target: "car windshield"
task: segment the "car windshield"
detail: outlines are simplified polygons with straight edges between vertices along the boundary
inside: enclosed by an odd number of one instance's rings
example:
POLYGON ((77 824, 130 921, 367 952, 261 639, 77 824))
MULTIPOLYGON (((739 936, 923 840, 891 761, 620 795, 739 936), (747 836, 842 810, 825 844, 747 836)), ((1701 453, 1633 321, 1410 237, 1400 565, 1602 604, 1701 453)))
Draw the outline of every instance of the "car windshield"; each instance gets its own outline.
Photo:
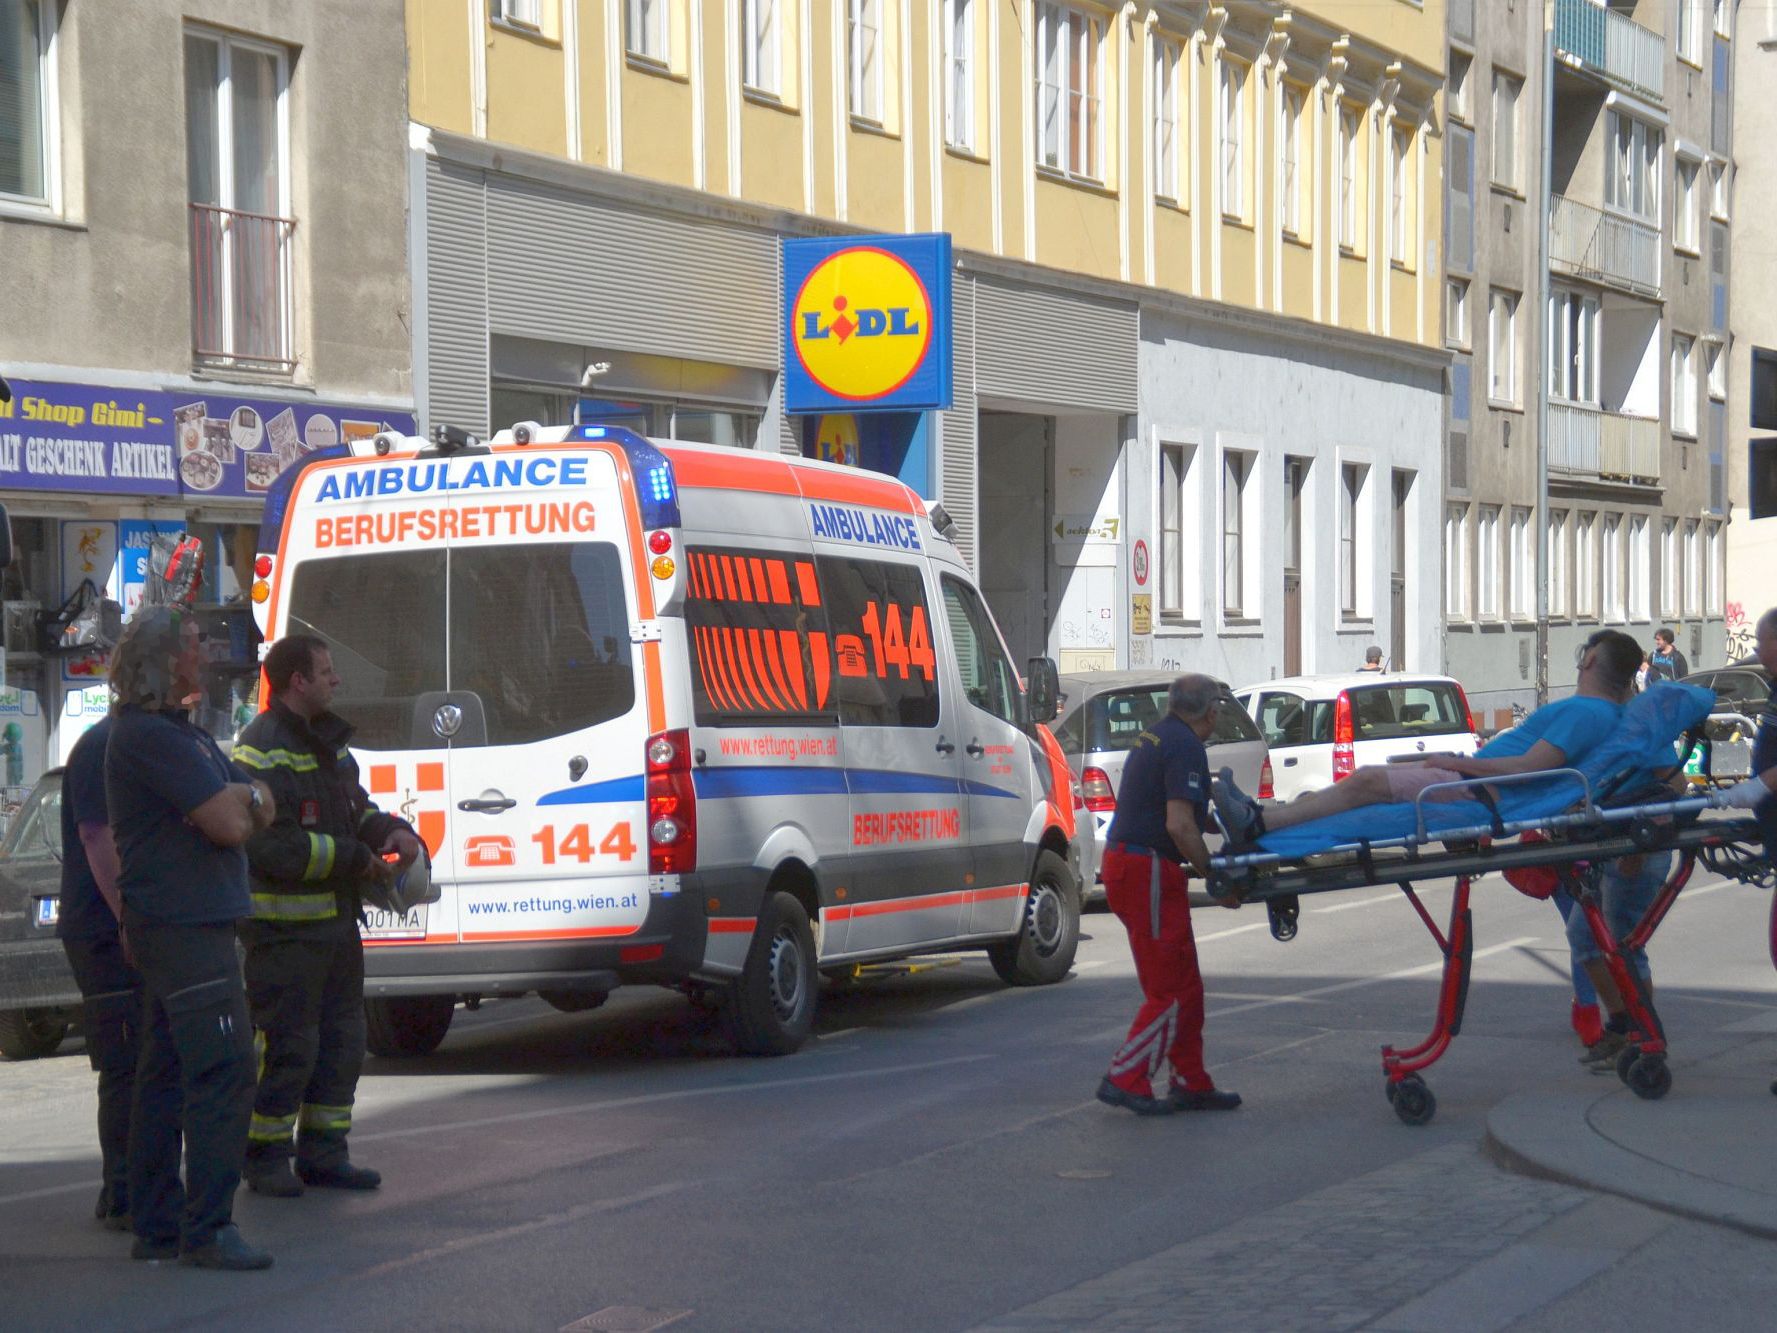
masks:
POLYGON ((43 778, 30 793, 7 825, 4 841, 0 843, 0 860, 25 859, 40 859, 47 856, 59 858, 61 834, 60 825, 61 781, 59 774, 43 778))
MULTIPOLYGON (((1125 752, 1133 748, 1142 731, 1156 723, 1166 713, 1168 685, 1161 685, 1109 692, 1092 697, 1086 704, 1085 749, 1089 751, 1125 752)), ((1231 695, 1223 695, 1216 713, 1214 731, 1207 744, 1214 745, 1261 739, 1257 727, 1231 695)))
POLYGON ((480 713, 480 719, 464 728, 454 744, 525 744, 586 728, 627 714, 635 700, 625 583, 617 550, 605 541, 411 550, 307 561, 296 569, 288 629, 316 634, 327 641, 342 681, 334 706, 357 727, 354 744, 371 751, 440 747, 429 720, 446 691, 480 713))
POLYGON ((1399 739, 1464 732, 1469 729, 1466 714, 1455 686, 1447 683, 1422 682, 1360 687, 1349 690, 1356 740, 1399 739))

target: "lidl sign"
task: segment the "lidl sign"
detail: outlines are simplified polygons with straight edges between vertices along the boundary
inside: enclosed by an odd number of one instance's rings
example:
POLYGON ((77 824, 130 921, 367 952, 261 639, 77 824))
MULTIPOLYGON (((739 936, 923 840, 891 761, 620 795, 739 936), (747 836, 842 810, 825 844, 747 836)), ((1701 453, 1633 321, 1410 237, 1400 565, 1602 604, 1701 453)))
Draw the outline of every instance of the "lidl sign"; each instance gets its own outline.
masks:
POLYGON ((826 239, 784 239, 785 410, 793 414, 841 411, 940 409, 951 405, 951 245, 947 233, 826 239))

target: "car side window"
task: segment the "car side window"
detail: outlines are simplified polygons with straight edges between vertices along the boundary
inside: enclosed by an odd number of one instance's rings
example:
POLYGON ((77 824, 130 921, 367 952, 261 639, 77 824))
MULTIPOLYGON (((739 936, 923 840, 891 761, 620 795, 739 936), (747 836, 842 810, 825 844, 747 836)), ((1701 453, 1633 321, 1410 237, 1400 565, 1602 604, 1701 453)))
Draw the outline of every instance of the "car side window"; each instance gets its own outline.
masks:
POLYGON ((1022 725, 1022 692, 987 610, 973 589, 947 574, 941 579, 947 621, 951 631, 965 694, 971 704, 1014 725, 1022 725))
POLYGON ((1081 753, 1083 749, 1083 721, 1086 711, 1086 707, 1082 706, 1077 708, 1053 728, 1053 733, 1063 752, 1070 755, 1081 753))
POLYGON ((1269 746, 1289 746, 1306 744, 1308 740, 1307 712, 1304 701, 1297 696, 1285 692, 1262 695, 1258 716, 1259 728, 1269 746))

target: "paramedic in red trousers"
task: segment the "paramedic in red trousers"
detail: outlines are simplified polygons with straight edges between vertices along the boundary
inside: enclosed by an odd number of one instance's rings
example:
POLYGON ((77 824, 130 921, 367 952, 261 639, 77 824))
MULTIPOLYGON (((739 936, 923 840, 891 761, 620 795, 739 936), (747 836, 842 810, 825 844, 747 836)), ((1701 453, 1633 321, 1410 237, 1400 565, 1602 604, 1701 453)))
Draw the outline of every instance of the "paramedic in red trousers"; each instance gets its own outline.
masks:
POLYGON ((380 1174, 350 1162, 347 1144, 355 1092, 365 1054, 364 969, 360 934, 361 888, 391 883, 396 872, 382 854, 398 853, 403 870, 421 853, 412 827, 371 805, 348 747, 354 729, 329 709, 340 679, 324 640, 293 634, 272 645, 262 665, 273 696, 270 707, 243 730, 233 752, 235 762, 266 783, 277 801, 278 818, 246 844, 252 880, 252 917, 242 924, 247 992, 263 1062, 248 1137, 245 1178, 255 1193, 294 1198, 308 1186, 370 1191, 380 1184, 380 1174))
POLYGON ((1097 1093, 1099 1101, 1144 1115, 1203 1110, 1230 1110, 1240 1105, 1239 1095, 1215 1089, 1202 1061, 1204 994, 1191 925, 1185 861, 1202 876, 1209 871, 1209 854, 1203 838, 1210 794, 1210 776, 1204 742, 1212 734, 1221 688, 1211 677, 1191 673, 1175 679, 1169 690, 1169 713, 1139 737, 1127 759, 1101 865, 1108 904, 1126 928, 1145 1000, 1097 1093), (1166 1094, 1156 1097, 1153 1079, 1169 1064, 1171 1072, 1166 1094))

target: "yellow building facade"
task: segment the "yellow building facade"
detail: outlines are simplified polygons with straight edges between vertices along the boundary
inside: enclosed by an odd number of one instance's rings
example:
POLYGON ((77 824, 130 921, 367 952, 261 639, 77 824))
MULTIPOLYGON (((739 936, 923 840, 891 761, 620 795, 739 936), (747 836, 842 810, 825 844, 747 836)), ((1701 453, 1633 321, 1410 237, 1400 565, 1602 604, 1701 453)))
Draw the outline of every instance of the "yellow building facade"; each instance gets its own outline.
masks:
POLYGON ((1298 666, 1331 665, 1360 638, 1394 633, 1387 552, 1401 472, 1427 476, 1429 536, 1436 535, 1440 320, 1442 0, 1324 0, 1320 3, 973 0, 408 0, 410 109, 415 128, 416 266, 421 272, 420 397, 457 425, 577 411, 589 392, 642 404, 656 433, 706 432, 705 414, 728 412, 713 435, 751 446, 802 450, 820 428, 782 414, 771 252, 782 235, 948 232, 956 254, 956 401, 917 426, 900 473, 951 511, 1015 650, 1053 651, 1065 668, 1187 661, 1242 677, 1293 644, 1298 666), (1285 632, 1282 574, 1268 569, 1258 527, 1278 518, 1286 459, 1324 459, 1290 484, 1324 521, 1302 531, 1346 557, 1332 608, 1285 632), (1259 412, 1207 401, 1253 383, 1248 358, 1276 365, 1276 399, 1259 412), (1195 483, 1168 476, 1161 434, 1194 433, 1195 483), (1361 504, 1334 519, 1350 465, 1372 478, 1361 504), (986 544, 979 537, 1038 510, 1029 541, 986 544), (1254 493, 1229 499, 1218 476, 1252 467, 1254 493), (1217 383, 1196 407, 1175 398, 1183 376, 1217 383), (1405 393, 1401 404, 1366 401, 1371 384, 1405 393), (478 321, 488 352, 479 367, 470 354, 478 321), (1253 547, 1230 573, 1229 541, 1253 547), (1329 332, 1347 363, 1328 360, 1329 332))

